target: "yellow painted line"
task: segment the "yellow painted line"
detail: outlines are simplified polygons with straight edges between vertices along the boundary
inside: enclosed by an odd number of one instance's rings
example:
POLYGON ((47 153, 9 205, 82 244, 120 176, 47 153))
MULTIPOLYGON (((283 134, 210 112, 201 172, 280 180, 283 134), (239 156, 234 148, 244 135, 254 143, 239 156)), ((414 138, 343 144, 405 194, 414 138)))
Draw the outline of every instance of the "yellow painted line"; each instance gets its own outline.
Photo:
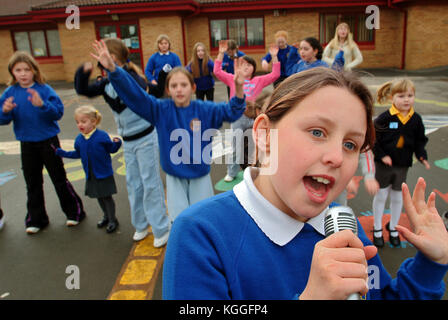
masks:
POLYGON ((154 238, 152 232, 144 239, 134 244, 124 264, 108 297, 108 300, 148 300, 152 299, 154 290, 158 276, 161 271, 163 264, 165 250, 166 246, 157 249, 153 245, 154 238))

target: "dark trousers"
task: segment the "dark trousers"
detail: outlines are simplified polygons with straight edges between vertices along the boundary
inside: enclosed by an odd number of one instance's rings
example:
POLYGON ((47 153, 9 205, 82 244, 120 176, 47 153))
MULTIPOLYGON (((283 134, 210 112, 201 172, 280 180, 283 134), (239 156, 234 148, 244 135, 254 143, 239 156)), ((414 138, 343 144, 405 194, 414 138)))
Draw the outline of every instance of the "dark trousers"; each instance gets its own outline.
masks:
POLYGON ((43 187, 43 176, 42 172, 44 165, 48 172, 57 193, 62 210, 65 214, 68 220, 81 221, 85 216, 83 205, 81 200, 71 184, 67 179, 62 159, 55 154, 55 149, 60 147, 59 138, 56 136, 49 139, 38 142, 21 142, 21 154, 22 168, 26 184, 27 192, 27 213, 25 221, 26 227, 34 227, 43 228, 50 222, 46 212, 43 187))
POLYGON ((117 220, 115 214, 115 203, 111 195, 106 197, 102 197, 98 199, 99 204, 104 214, 104 219, 110 222, 114 222, 117 220))
POLYGON ((203 90, 196 90, 196 98, 201 100, 205 100, 204 99, 205 96, 207 99, 207 101, 213 101, 214 99, 214 88, 209 88, 211 89, 203 90))

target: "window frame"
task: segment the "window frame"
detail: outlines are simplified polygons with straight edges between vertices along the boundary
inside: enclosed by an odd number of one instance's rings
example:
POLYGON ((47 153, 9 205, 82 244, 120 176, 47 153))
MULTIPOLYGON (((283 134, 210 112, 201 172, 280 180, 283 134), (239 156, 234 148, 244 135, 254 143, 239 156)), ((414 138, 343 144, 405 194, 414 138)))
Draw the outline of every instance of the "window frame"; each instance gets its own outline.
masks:
POLYGON ((106 21, 96 22, 95 25, 95 29, 96 37, 99 42, 100 38, 100 27, 107 26, 112 26, 116 29, 117 38, 122 39, 121 34, 121 30, 120 26, 123 25, 136 25, 137 27, 137 31, 139 42, 139 47, 138 49, 128 48, 130 54, 135 53, 140 53, 141 67, 143 71, 145 66, 143 55, 142 40, 139 20, 138 19, 136 20, 128 20, 110 21, 106 21))
POLYGON ((57 27, 45 27, 41 28, 35 28, 21 29, 11 30, 11 38, 13 42, 13 48, 16 52, 18 49, 15 37, 15 33, 19 33, 26 32, 31 55, 38 61, 44 61, 57 59, 58 61, 63 59, 61 42, 59 37, 59 41, 61 51, 61 55, 51 55, 50 49, 48 41, 47 31, 53 31, 53 30, 57 31, 59 36, 59 31, 57 27), (34 54, 32 42, 30 34, 31 32, 35 32, 38 31, 43 31, 46 49, 47 55, 45 56, 35 56, 34 54))
POLYGON ((265 21, 264 16, 258 16, 260 15, 252 16, 237 16, 230 18, 216 16, 216 17, 208 17, 209 39, 210 47, 211 51, 216 51, 220 48, 217 46, 213 46, 212 35, 211 22, 214 20, 226 20, 226 31, 227 37, 229 34, 229 20, 244 19, 244 23, 245 43, 248 43, 247 34, 247 19, 251 19, 258 18, 262 20, 262 24, 263 30, 262 29, 263 44, 259 45, 242 45, 238 44, 238 49, 241 50, 260 49, 264 50, 266 41, 265 38, 265 21))
MULTIPOLYGON (((342 16, 351 16, 354 18, 355 24, 354 30, 350 30, 353 35, 353 39, 360 48, 367 49, 374 49, 375 45, 376 38, 376 34, 375 29, 372 29, 372 41, 357 41, 358 34, 359 18, 362 17, 368 18, 364 12, 343 12, 337 11, 339 12, 319 12, 319 38, 321 34, 326 34, 326 23, 322 27, 322 21, 325 21, 325 16, 332 15, 337 15, 337 21, 336 25, 341 23, 342 16), (322 33, 322 28, 324 28, 322 33)), ((323 39, 320 39, 321 45, 324 47, 333 39, 334 35, 329 39, 324 39, 328 41, 323 41, 323 39)))

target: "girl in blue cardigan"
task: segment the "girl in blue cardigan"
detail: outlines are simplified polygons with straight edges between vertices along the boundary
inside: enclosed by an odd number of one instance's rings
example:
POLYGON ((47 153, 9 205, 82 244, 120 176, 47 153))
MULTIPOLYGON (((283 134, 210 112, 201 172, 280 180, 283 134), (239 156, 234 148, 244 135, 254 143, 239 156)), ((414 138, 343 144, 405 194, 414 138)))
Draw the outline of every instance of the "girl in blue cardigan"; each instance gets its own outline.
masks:
POLYGON ((215 103, 210 101, 192 100, 192 95, 195 89, 193 77, 185 68, 174 68, 169 74, 166 80, 166 88, 172 99, 157 99, 145 92, 128 73, 121 68, 116 66, 106 46, 104 41, 96 41, 93 46, 97 54, 92 54, 108 71, 108 76, 118 95, 130 109, 143 118, 151 122, 157 129, 161 166, 166 173, 167 197, 168 212, 173 220, 182 211, 192 204, 213 195, 213 189, 210 176, 211 150, 211 139, 225 121, 233 122, 241 116, 245 109, 245 104, 243 88, 244 78, 241 74, 238 60, 236 64, 235 78, 236 95, 227 103, 215 103))
POLYGON ((339 195, 356 172, 360 152, 374 144, 374 127, 372 122, 373 100, 368 88, 351 74, 340 73, 328 68, 315 68, 287 78, 275 89, 264 105, 261 113, 255 120, 253 130, 259 166, 247 168, 244 173, 244 180, 229 191, 195 204, 180 214, 173 224, 165 255, 163 275, 163 299, 251 299, 256 300, 279 299, 346 299, 350 294, 359 293, 368 299, 440 299, 445 291, 443 279, 448 269, 448 234, 435 206, 435 193, 425 201, 425 181, 420 177, 411 199, 408 187, 403 185, 404 204, 413 230, 397 226, 397 230, 419 250, 416 256, 402 262, 396 279, 392 279, 380 260, 377 251, 358 222, 358 237, 350 229, 335 233, 325 238, 324 217, 333 200, 339 195))
POLYGON ((112 197, 117 191, 113 173, 112 164, 110 154, 117 152, 123 142, 118 138, 110 139, 109 135, 104 131, 97 128, 102 118, 101 114, 93 106, 80 106, 75 111, 75 118, 80 134, 76 137, 74 145, 75 151, 65 151, 60 148, 56 148, 56 154, 62 157, 77 159, 81 158, 82 164, 86 177, 85 194, 91 198, 97 198, 100 206, 104 213, 103 219, 97 223, 98 228, 106 227, 107 234, 115 231, 119 224, 115 214, 115 203, 112 197))
POLYGON ((22 168, 27 190, 27 212, 25 220, 27 234, 34 234, 38 232, 49 224, 49 218, 46 213, 43 185, 43 168, 46 168, 50 176, 60 202, 61 207, 67 218, 66 226, 74 226, 83 220, 86 215, 80 198, 67 178, 62 160, 54 154, 54 148, 59 147, 60 143, 57 135, 60 131, 58 121, 63 117, 64 109, 62 101, 53 89, 47 85, 38 65, 32 56, 26 52, 17 51, 11 58, 8 65, 8 70, 11 75, 9 85, 0 98, 0 105, 2 109, 0 113, 0 125, 6 125, 12 122, 16 139, 20 141, 22 168))

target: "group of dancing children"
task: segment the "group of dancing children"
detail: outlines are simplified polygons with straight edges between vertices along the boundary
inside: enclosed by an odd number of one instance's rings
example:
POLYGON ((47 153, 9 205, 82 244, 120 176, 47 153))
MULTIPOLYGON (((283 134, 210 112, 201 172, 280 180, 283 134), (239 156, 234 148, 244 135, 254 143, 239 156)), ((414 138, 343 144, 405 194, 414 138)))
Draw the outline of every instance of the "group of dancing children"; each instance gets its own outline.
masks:
MULTIPOLYGON (((425 147, 427 142, 421 117, 414 110, 415 87, 409 79, 400 79, 384 84, 378 91, 378 102, 390 101, 393 105, 373 121, 373 99, 368 89, 349 70, 363 59, 345 24, 341 24, 324 52, 316 38, 306 38, 297 45, 287 45, 287 32, 277 32, 276 41, 262 61, 264 71, 272 61, 272 72, 256 77, 256 61, 239 51, 231 41, 220 41, 218 58, 213 63, 202 43, 196 43, 191 60, 185 69, 171 48, 168 36, 158 37, 158 50, 149 60, 145 72, 130 61, 128 48, 118 39, 95 41, 91 55, 108 77, 89 83, 94 64, 85 62, 75 73, 75 87, 78 94, 93 97, 102 95, 112 111, 121 138, 112 138, 100 128, 101 113, 91 105, 78 107, 73 114, 80 133, 75 139, 73 152, 62 150, 57 136, 60 131, 58 123, 64 112, 62 101, 46 82, 35 60, 27 53, 15 52, 8 65, 11 81, 1 97, 0 125, 14 123, 14 133, 20 142, 22 167, 27 189, 26 233, 35 234, 48 225, 43 192, 42 168, 46 168, 54 185, 69 227, 79 224, 85 217, 82 201, 67 178, 61 157, 81 159, 86 178, 85 195, 97 199, 104 215, 97 225, 111 234, 118 226, 113 195, 117 192, 110 155, 123 146, 126 169, 126 181, 135 241, 145 238, 151 225, 156 248, 168 244, 164 267, 164 297, 170 299, 288 299, 295 296, 302 299, 343 298, 354 292, 367 295, 365 267, 375 264, 381 271, 381 289, 368 291, 369 298, 376 299, 404 297, 424 298, 441 296, 440 283, 448 267, 448 235, 435 207, 434 193, 425 201, 425 181, 419 178, 412 198, 405 181, 414 153, 426 169, 430 168, 425 147), (377 253, 359 224, 359 238, 346 231, 324 239, 323 218, 328 207, 349 186, 358 165, 361 153, 369 167, 365 180, 368 192, 373 195, 374 227, 373 242, 377 248, 384 246, 382 218, 386 199, 391 196, 390 243, 399 246, 399 232, 420 251, 415 257, 402 263, 400 276, 404 281, 393 281, 383 267, 377 253), (210 173, 211 137, 202 134, 209 129, 220 129, 224 121, 230 122, 232 129, 251 130, 257 153, 257 166, 245 168, 243 181, 227 192, 214 196, 210 173), (229 87, 229 102, 214 102, 214 81, 212 73, 229 87), (403 202, 413 231, 398 225, 403 202), (263 104, 257 101, 264 88, 273 83, 276 87, 263 104), (159 159, 166 176, 166 208, 164 190, 159 171, 159 159), (277 171, 263 175, 263 167, 275 162, 277 171), (198 133, 202 137, 199 153, 191 142, 198 133), (330 275, 323 272, 330 266, 339 266, 330 275), (427 290, 413 290, 420 285, 427 290), (424 282, 424 274, 432 280, 424 282)), ((225 181, 232 181, 239 169, 234 163, 229 164, 225 181)))

